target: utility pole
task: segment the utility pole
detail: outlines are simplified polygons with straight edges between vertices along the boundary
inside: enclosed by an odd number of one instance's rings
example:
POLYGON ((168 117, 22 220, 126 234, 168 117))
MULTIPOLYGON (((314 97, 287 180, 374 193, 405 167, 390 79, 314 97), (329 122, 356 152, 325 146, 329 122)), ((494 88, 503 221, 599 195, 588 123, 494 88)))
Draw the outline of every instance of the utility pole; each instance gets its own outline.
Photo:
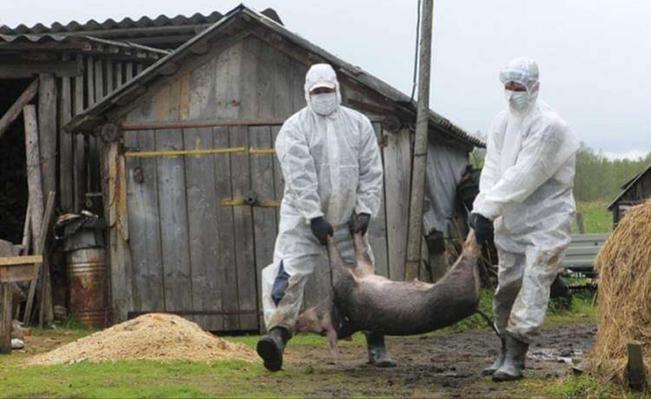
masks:
POLYGON ((405 280, 412 280, 418 277, 421 257, 422 223, 425 177, 425 173, 427 158, 427 153, 429 110, 431 51, 433 19, 433 0, 422 0, 421 17, 422 15, 419 49, 418 103, 413 162, 409 216, 408 244, 407 249, 407 261, 405 269, 405 280))

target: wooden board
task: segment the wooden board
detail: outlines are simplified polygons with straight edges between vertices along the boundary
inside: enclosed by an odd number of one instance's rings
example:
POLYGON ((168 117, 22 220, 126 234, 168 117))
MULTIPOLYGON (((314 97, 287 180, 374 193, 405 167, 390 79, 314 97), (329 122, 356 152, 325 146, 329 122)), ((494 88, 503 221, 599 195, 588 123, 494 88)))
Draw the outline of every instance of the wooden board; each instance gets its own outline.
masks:
POLYGON ((56 80, 54 76, 50 74, 40 74, 39 79, 38 120, 39 148, 40 146, 42 179, 43 192, 56 191, 57 187, 56 181, 57 175, 56 159, 57 153, 57 139, 58 135, 57 122, 57 89, 56 80))
POLYGON ((9 284, 0 283, 0 353, 11 353, 11 337, 12 313, 12 291, 9 284))
MULTIPOLYGON (((159 213, 161 237, 162 261, 164 274, 165 310, 170 311, 192 309, 192 288, 188 236, 188 222, 185 183, 185 160, 183 156, 176 158, 163 158, 152 160, 144 160, 143 162, 155 162, 157 166, 159 213)), ((178 130, 160 130, 155 132, 156 150, 178 150, 183 149, 183 141, 182 132, 178 130)))
MULTIPOLYGON (((214 161, 215 195, 217 233, 216 237, 218 256, 216 260, 216 271, 219 278, 217 286, 221 288, 220 292, 215 294, 221 296, 222 310, 225 314, 223 318, 224 330, 229 331, 240 330, 239 319, 237 315, 239 309, 238 294, 236 252, 236 244, 237 238, 234 234, 234 215, 232 207, 219 206, 219 200, 233 198, 233 193, 230 178, 232 171, 229 153, 222 155, 216 155, 212 157, 214 161)), ((230 147, 230 138, 228 128, 213 128, 213 147, 230 147)))
MULTIPOLYGON (((161 257, 160 218, 158 200, 158 182, 156 160, 140 160, 136 158, 131 158, 126 160, 127 169, 129 233, 133 273, 132 279, 134 309, 139 311, 160 310, 165 308, 165 302, 163 286, 163 271, 161 257)), ((125 145, 132 148, 140 148, 144 150, 155 150, 155 140, 153 131, 136 132, 125 133, 125 145)))
MULTIPOLYGON (((23 282, 31 281, 37 277, 38 268, 36 266, 34 262, 28 264, 6 265, 0 266, 0 283, 23 282)), ((42 260, 38 263, 42 262, 42 260)))
POLYGON ((8 267, 13 266, 28 265, 38 263, 42 263, 43 259, 42 255, 37 255, 16 256, 8 257, 0 257, 0 266, 4 266, 8 267))
MULTIPOLYGON (((253 212, 254 227, 256 278, 257 276, 258 308, 262 309, 261 285, 260 285, 262 269, 273 262, 275 238, 277 233, 276 208, 254 207, 253 212)), ((273 154, 252 155, 250 160, 251 166, 251 186, 259 200, 269 200, 275 198, 274 174, 273 165, 273 154)), ((249 143, 252 148, 269 148, 271 144, 271 127, 249 127, 249 143)), ((260 322, 264 322, 261 317, 260 322)))
POLYGON ((2 137, 3 133, 8 129, 22 111, 22 110, 27 104, 31 102, 38 90, 38 79, 35 79, 23 92, 13 104, 8 108, 4 114, 0 119, 0 137, 2 137))
POLYGON ((132 273, 130 252, 128 250, 128 234, 126 230, 128 226, 126 214, 127 189, 124 157, 119 154, 118 143, 110 143, 106 152, 107 157, 105 164, 108 168, 108 179, 107 183, 108 209, 104 210, 109 214, 108 227, 108 257, 110 284, 110 293, 113 322, 123 322, 127 317, 128 311, 133 308, 132 287, 132 273))
MULTIPOLYGON (((258 321, 257 292, 257 279, 254 254, 253 221, 251 208, 247 206, 233 206, 235 247, 237 270, 237 281, 240 330, 257 330, 259 326, 258 321)), ((249 159, 248 153, 230 153, 232 175, 231 182, 233 189, 233 198, 243 198, 251 191, 249 159)), ((249 142, 246 132, 246 128, 240 127, 229 127, 230 145, 234 147, 242 146, 249 147, 249 142)))
MULTIPOLYGON (((75 134, 73 137, 73 182, 74 188, 73 207, 75 212, 80 212, 81 210, 84 198, 86 177, 85 170, 86 157, 85 154, 85 139, 83 134, 75 134)), ((74 99, 73 116, 82 113, 84 109, 84 76, 80 75, 75 77, 74 82, 74 99)), ((78 62, 83 62, 83 57, 78 54, 77 59, 78 62)))
MULTIPOLYGON (((65 212, 70 212, 74 211, 73 163, 73 142, 74 136, 63 131, 62 127, 71 119, 72 115, 73 98, 72 87, 72 78, 65 77, 60 79, 59 127, 59 196, 61 209, 65 212)), ((63 59, 68 59, 65 55, 63 59)))
POLYGON ((407 241, 407 229, 411 162, 410 153, 410 139, 408 130, 404 129, 396 133, 386 133, 387 144, 383 151, 385 178, 386 217, 387 229, 389 276, 392 280, 404 280, 404 267, 406 259, 407 241))
MULTIPOLYGON (((199 311, 222 311, 221 291, 223 287, 223 280, 217 266, 220 257, 218 240, 217 194, 215 184, 214 156, 224 157, 224 155, 213 155, 211 156, 193 156, 185 157, 185 165, 188 213, 188 228, 189 250, 191 255, 192 285, 192 310, 199 311)), ((201 129, 186 129, 183 133, 184 144, 186 149, 193 148, 200 149, 211 148, 213 144, 212 128, 201 129)), ((197 316, 191 317, 194 321, 211 330, 223 330, 224 323, 221 314, 206 316, 197 316)))
MULTIPOLYGON (((386 198, 384 192, 384 182, 383 184, 382 197, 380 207, 378 212, 371 224, 368 233, 369 242, 373 252, 375 260, 375 273, 387 277, 389 274, 387 243, 386 214, 385 208, 386 206, 386 198)), ((382 135, 382 125, 374 122, 373 126, 379 142, 382 135)))

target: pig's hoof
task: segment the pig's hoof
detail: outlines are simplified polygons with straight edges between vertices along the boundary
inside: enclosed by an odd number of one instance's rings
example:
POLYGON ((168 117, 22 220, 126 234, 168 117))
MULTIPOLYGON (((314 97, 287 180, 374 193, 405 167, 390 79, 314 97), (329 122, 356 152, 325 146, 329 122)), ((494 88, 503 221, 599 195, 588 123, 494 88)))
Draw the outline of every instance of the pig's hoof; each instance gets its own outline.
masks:
POLYGON ((257 344, 257 352, 259 356, 263 359, 264 363, 264 367, 268 370, 273 372, 281 370, 283 357, 282 348, 280 348, 275 340, 271 336, 267 336, 260 339, 257 344))

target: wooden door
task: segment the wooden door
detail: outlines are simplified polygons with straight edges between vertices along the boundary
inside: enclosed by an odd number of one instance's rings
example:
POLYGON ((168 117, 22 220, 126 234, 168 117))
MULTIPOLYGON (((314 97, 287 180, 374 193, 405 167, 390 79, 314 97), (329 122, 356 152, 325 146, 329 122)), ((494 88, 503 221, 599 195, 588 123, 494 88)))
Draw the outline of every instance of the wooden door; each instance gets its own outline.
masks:
MULTIPOLYGON (((213 331, 254 331, 261 327, 260 275, 263 268, 272 262, 274 245, 278 227, 278 210, 283 191, 282 174, 273 150, 273 144, 279 130, 279 123, 264 125, 193 126, 189 123, 175 128, 125 131, 125 148, 129 237, 129 247, 131 252, 133 305, 131 316, 144 312, 163 311, 176 313, 188 318, 213 331)), ((376 268, 379 274, 389 275, 389 264, 385 201, 369 233, 376 259, 376 268)), ((329 283, 329 269, 326 264, 317 267, 306 294, 306 303, 321 301, 325 292, 324 283, 329 283)), ((377 124, 376 131, 380 137, 381 126, 377 124)))
POLYGON ((133 131, 125 131, 125 146, 129 223, 129 244, 132 260, 133 308, 130 315, 155 311, 174 312, 195 321, 205 328, 216 331, 250 331, 259 329, 258 280, 261 268, 271 262, 276 231, 277 207, 271 126, 217 126, 207 127, 133 131))

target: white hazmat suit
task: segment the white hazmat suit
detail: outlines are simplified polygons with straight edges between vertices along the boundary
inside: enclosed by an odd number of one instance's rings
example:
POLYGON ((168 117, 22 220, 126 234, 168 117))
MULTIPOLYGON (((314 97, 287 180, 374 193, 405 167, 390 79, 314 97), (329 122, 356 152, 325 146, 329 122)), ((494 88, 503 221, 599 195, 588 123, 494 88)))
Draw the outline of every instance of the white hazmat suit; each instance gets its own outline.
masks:
POLYGON ((570 242, 570 224, 575 211, 573 184, 575 169, 575 154, 579 147, 579 142, 567 125, 554 110, 538 98, 538 67, 531 59, 516 58, 499 74, 502 83, 515 82, 527 87, 527 92, 505 92, 509 106, 497 115, 489 132, 485 162, 480 181, 480 192, 474 203, 473 211, 495 222, 495 242, 499 255, 498 285, 493 304, 497 328, 500 333, 506 331, 524 343, 529 343, 544 321, 552 283, 559 271, 561 261, 570 242))
POLYGON ((303 301, 303 289, 319 257, 326 256, 325 249, 314 236, 310 228, 311 219, 322 216, 333 226, 335 242, 345 258, 354 259, 348 224, 354 212, 376 215, 380 207, 383 179, 382 163, 375 133, 369 119, 357 111, 341 106, 341 94, 335 71, 328 64, 318 64, 311 67, 306 76, 305 95, 308 106, 293 115, 283 124, 275 143, 275 150, 282 169, 285 185, 280 211, 279 230, 275 245, 274 262, 262 270, 262 289, 264 313, 267 330, 280 326, 292 332, 303 301), (283 271, 290 277, 278 304, 271 298, 275 278, 283 271), (310 95, 310 89, 320 84, 335 88, 335 93, 310 95))

